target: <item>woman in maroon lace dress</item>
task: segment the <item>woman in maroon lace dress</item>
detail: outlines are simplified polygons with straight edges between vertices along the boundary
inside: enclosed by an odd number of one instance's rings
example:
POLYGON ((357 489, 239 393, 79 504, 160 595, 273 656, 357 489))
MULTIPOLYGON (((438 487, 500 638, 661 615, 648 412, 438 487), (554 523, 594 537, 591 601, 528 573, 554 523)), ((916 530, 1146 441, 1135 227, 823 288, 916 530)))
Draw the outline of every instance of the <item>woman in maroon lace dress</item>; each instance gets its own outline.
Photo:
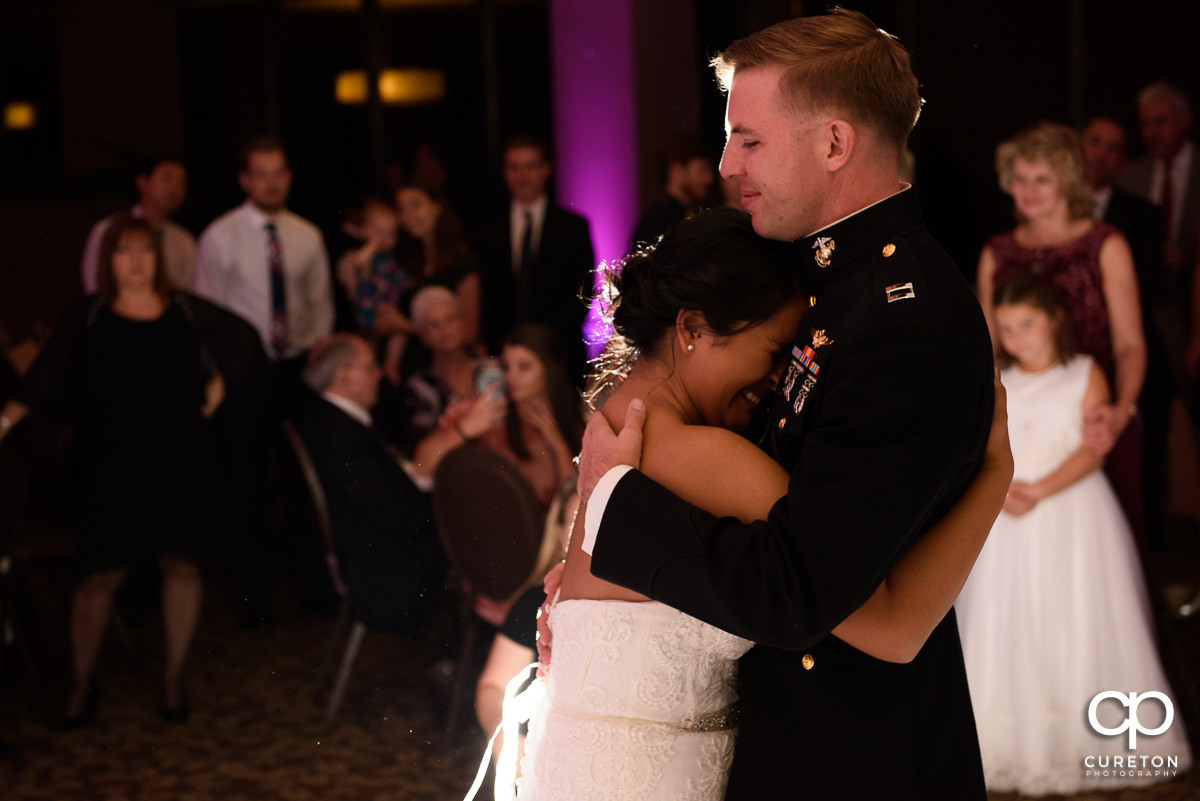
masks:
POLYGON ((1093 356, 1107 374, 1115 400, 1089 418, 1084 440, 1099 453, 1110 453, 1106 470, 1135 531, 1143 530, 1139 473, 1140 447, 1136 424, 1132 425, 1147 366, 1136 276, 1131 252, 1123 235, 1114 226, 1092 220, 1092 194, 1084 176, 1083 155, 1077 134, 1065 125, 1039 121, 997 147, 996 166, 1001 188, 1013 197, 1018 226, 987 241, 978 265, 977 289, 995 344, 997 337, 991 310, 994 289, 1021 272, 1036 272, 1047 276, 1059 291, 1072 320, 1079 351, 1093 356))

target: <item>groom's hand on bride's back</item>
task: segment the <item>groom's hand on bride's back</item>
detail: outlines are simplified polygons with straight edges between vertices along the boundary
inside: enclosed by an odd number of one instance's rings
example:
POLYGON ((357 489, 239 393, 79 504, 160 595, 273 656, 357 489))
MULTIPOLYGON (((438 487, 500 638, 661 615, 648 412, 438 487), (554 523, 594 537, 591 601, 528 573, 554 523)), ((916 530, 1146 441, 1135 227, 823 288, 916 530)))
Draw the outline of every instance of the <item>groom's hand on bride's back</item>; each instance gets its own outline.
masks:
POLYGON ((577 488, 581 502, 586 502, 599 481, 612 468, 623 465, 639 468, 642 445, 642 430, 645 419, 645 403, 640 399, 633 399, 627 407, 624 424, 619 435, 615 433, 602 411, 594 414, 588 424, 582 442, 577 488))
POLYGON ((537 670, 537 676, 545 676, 550 666, 552 650, 551 634, 548 624, 549 611, 554 604, 561 582, 565 566, 565 562, 559 562, 544 576, 544 588, 546 597, 539 609, 536 621, 536 647, 539 666, 537 670))

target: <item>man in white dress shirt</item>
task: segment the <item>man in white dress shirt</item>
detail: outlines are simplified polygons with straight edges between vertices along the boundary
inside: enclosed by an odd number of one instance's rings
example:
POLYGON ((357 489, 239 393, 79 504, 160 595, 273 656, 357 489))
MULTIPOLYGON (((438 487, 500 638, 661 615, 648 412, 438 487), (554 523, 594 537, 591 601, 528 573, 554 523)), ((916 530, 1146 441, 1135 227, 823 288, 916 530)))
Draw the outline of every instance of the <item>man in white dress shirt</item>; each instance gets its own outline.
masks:
MULTIPOLYGON (((195 292, 238 314, 257 330, 270 362, 262 424, 249 424, 239 433, 245 440, 252 475, 265 468, 270 443, 278 429, 278 421, 289 416, 303 394, 299 375, 308 351, 332 332, 334 316, 330 271, 322 236, 316 226, 285 209, 292 178, 283 145, 273 138, 259 138, 248 141, 241 151, 239 182, 246 195, 246 202, 218 218, 202 233, 198 245, 195 292)), ((235 550, 233 557, 244 601, 243 626, 253 629, 270 623, 270 598, 274 581, 261 526, 251 526, 234 538, 235 550)), ((253 507, 248 519, 262 519, 264 488, 257 484, 246 491, 253 507)))
POLYGON ((216 219, 200 236, 197 255, 195 291, 242 316, 258 330, 271 360, 279 361, 301 356, 332 331, 334 314, 328 258, 319 228, 285 208, 293 176, 281 143, 268 137, 250 140, 242 149, 239 181, 247 202, 216 219))
MULTIPOLYGON (((140 199, 131 211, 133 216, 145 219, 161 233, 165 268, 174 288, 191 291, 193 284, 196 256, 196 242, 191 233, 169 219, 186 200, 187 186, 187 171, 181 160, 172 155, 160 154, 146 159, 139 167, 134 182, 140 199)), ((98 290, 96 278, 101 240, 114 216, 110 215, 96 223, 90 231, 85 247, 81 267, 81 276, 85 293, 92 294, 98 290)))

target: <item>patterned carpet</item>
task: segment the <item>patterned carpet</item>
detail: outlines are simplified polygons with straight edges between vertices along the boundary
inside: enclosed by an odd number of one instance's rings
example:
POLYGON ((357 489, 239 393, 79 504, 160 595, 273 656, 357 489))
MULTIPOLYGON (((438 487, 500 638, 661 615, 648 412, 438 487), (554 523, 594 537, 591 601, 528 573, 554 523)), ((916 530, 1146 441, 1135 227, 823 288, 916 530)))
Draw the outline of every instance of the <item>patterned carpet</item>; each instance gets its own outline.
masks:
MULTIPOLYGON (((484 736, 471 724, 446 743, 440 735, 445 706, 444 682, 434 681, 429 665, 448 650, 454 627, 444 622, 436 636, 418 643, 383 633, 368 633, 341 712, 332 723, 322 719, 325 696, 314 694, 314 675, 333 622, 291 614, 267 632, 249 633, 238 629, 228 591, 211 592, 194 651, 189 684, 193 713, 189 724, 170 728, 157 717, 158 616, 144 611, 131 627, 132 654, 116 636, 109 636, 100 671, 97 717, 92 725, 65 735, 51 735, 46 727, 63 694, 65 655, 65 608, 45 610, 38 616, 36 652, 48 690, 41 707, 31 697, 30 686, 11 654, 0 690, 0 739, 16 742, 25 752, 21 762, 0 764, 0 799, 7 801, 193 801, 281 799, 285 801, 385 801, 389 799, 448 801, 461 798, 472 779, 484 736)), ((1075 797, 1111 801, 1180 801, 1200 799, 1200 774, 1195 772, 1181 780, 1151 789, 1075 797)), ((1184 623, 1189 660, 1200 660, 1200 619, 1184 623)), ((993 795, 994 801, 1013 801, 1017 796, 993 795)))
MULTIPOLYGON (((18 675, 0 691, 0 735, 25 750, 20 763, 0 763, 0 798, 121 801, 281 799, 288 801, 444 800, 461 798, 473 776, 483 737, 475 727, 445 743, 440 739, 444 705, 431 685, 427 667, 442 648, 430 642, 413 642, 386 633, 368 632, 340 713, 332 723, 322 719, 326 694, 314 694, 314 677, 333 621, 293 619, 264 633, 241 632, 218 602, 210 602, 198 636, 188 684, 193 713, 186 726, 166 726, 158 716, 158 620, 154 616, 132 630, 133 657, 110 635, 100 673, 96 722, 69 734, 52 735, 47 728, 51 713, 31 706, 27 686, 18 675)), ((51 695, 56 709, 62 682, 51 695)))

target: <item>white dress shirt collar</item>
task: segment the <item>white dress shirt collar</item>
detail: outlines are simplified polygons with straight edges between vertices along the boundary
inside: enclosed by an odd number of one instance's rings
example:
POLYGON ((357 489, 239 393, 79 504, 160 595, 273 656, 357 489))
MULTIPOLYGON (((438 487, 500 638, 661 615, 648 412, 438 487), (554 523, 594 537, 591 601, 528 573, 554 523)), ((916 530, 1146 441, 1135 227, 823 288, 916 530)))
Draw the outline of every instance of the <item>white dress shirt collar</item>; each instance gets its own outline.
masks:
POLYGON ((531 211, 536 225, 544 220, 545 214, 548 204, 548 199, 547 195, 543 194, 532 203, 527 205, 514 200, 511 202, 511 218, 515 220, 519 219, 523 220, 524 214, 531 211))
POLYGON ((344 397, 324 390, 321 394, 322 398, 339 408, 349 416, 357 421, 366 427, 370 428, 373 424, 373 419, 369 411, 358 404, 344 397))
POLYGON ((1110 185, 1093 192, 1093 219, 1100 221, 1104 220, 1113 195, 1113 187, 1110 183, 1110 185))
POLYGON ((255 228, 264 228, 269 223, 274 223, 278 225, 279 218, 282 214, 282 210, 274 215, 268 215, 248 199, 242 205, 244 215, 245 213, 255 228))

